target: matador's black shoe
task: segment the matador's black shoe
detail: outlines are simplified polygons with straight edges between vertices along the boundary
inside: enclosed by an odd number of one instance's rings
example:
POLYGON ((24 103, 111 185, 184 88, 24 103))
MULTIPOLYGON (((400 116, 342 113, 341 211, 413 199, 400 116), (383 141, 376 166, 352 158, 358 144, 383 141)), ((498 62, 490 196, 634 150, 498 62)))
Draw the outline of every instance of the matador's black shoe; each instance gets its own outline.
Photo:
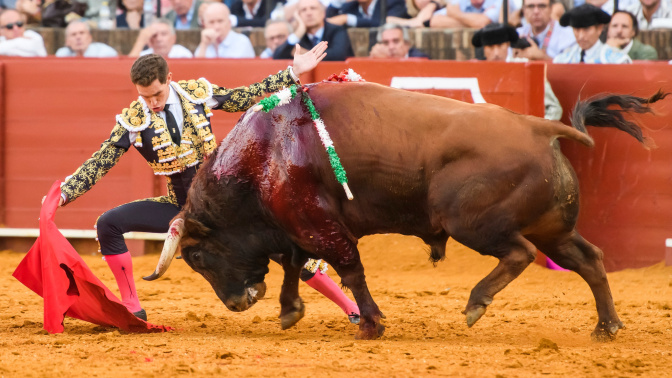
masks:
POLYGON ((133 312, 133 315, 142 320, 147 321, 147 315, 145 310, 143 309, 140 310, 136 312, 133 312))
POLYGON ((349 321, 353 324, 359 324, 360 320, 360 315, 356 313, 352 312, 352 313, 348 315, 348 317, 349 321))

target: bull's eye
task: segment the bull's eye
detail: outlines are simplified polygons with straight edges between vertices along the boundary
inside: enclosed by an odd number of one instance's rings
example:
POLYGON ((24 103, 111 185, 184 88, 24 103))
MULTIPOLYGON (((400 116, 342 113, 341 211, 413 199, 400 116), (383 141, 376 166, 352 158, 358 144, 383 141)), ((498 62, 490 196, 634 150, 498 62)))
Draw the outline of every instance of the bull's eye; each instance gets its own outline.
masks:
POLYGON ((201 258, 201 253, 199 252, 194 252, 191 257, 194 262, 200 262, 201 258))

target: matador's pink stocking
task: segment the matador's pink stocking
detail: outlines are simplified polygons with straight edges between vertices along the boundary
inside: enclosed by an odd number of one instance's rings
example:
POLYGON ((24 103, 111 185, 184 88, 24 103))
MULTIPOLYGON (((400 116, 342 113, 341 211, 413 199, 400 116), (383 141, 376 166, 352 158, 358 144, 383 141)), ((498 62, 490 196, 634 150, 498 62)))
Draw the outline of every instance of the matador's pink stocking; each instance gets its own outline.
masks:
POLYGON ((132 261, 130 252, 124 252, 126 253, 115 255, 105 255, 105 259, 114 275, 121 294, 123 304, 128 310, 134 313, 142 310, 137 294, 133 277, 132 261))
POLYGON ((329 276, 318 269, 314 276, 306 281, 305 281, 308 285, 322 294, 338 305, 348 316, 351 322, 356 323, 359 321, 359 310, 357 304, 349 299, 340 288, 329 276))

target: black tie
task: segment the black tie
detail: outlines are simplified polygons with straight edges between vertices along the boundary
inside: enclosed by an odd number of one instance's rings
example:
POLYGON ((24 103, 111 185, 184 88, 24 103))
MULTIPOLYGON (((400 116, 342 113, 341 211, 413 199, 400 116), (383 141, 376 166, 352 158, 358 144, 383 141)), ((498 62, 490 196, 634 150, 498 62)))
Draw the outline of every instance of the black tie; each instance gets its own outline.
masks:
POLYGON ((317 36, 313 36, 312 38, 311 36, 311 40, 314 47, 315 46, 320 42, 320 40, 317 36))
POLYGON ((580 63, 584 63, 585 54, 585 50, 581 50, 580 57, 580 63))
POLYGON ((165 104, 164 111, 166 115, 166 121, 172 140, 175 144, 179 145, 181 141, 180 131, 175 118, 173 114, 169 110, 170 104, 165 104))

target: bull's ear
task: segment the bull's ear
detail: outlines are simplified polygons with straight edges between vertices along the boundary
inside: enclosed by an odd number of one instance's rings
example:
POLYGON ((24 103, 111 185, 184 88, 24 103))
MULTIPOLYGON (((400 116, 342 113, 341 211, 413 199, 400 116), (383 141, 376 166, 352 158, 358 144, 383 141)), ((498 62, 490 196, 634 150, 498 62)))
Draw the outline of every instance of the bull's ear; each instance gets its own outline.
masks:
POLYGON ((191 217, 185 217, 185 230, 188 235, 197 235, 203 237, 208 236, 211 231, 211 229, 206 226, 202 223, 196 219, 191 217))

